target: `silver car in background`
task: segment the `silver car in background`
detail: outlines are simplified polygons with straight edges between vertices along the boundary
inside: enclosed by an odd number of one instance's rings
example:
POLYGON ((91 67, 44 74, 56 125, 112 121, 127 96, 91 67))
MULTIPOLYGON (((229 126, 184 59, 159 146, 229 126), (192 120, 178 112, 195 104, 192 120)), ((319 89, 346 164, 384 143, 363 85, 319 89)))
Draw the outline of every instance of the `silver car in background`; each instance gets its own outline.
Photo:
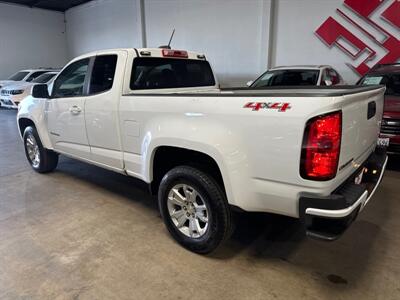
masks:
POLYGON ((325 86, 344 85, 345 83, 340 74, 332 67, 328 65, 300 65, 296 66, 283 66, 272 68, 267 71, 254 81, 249 81, 246 85, 252 88, 263 88, 271 86, 325 86))

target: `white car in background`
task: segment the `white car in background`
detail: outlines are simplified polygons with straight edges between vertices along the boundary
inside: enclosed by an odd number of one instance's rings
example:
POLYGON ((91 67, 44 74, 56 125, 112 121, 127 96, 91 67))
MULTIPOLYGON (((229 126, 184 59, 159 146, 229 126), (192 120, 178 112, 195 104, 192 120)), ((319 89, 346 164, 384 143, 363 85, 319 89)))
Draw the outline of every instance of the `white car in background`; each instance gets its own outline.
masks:
POLYGON ((18 82, 23 82, 21 81, 29 82, 33 81, 36 78, 44 73, 53 71, 56 69, 46 68, 40 68, 38 69, 32 69, 22 70, 14 74, 6 80, 0 80, 0 88, 3 88, 8 85, 18 82))
POLYGON ((49 84, 60 71, 53 71, 51 72, 47 72, 40 75, 30 82, 25 81, 17 82, 13 84, 8 85, 0 90, 0 102, 2 107, 7 108, 18 108, 18 104, 24 99, 31 94, 32 86, 36 84, 49 84))
POLYGON ((247 82, 247 86, 253 88, 262 88, 272 86, 323 86, 344 85, 346 84, 338 72, 332 67, 328 65, 300 65, 296 66, 282 66, 273 68, 267 71, 254 81, 247 82))

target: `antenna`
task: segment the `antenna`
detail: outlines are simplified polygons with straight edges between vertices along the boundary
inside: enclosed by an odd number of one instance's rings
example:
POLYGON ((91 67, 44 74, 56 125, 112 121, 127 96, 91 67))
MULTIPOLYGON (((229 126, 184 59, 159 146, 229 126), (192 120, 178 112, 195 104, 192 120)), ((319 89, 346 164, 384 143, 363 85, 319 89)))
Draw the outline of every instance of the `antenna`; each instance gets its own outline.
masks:
POLYGON ((175 29, 173 29, 171 36, 169 40, 169 41, 168 45, 164 46, 160 46, 159 48, 166 49, 171 49, 171 46, 170 45, 172 41, 175 31, 175 29))
POLYGON ((168 44, 168 48, 171 49, 170 45, 173 38, 175 32, 175 28, 174 28, 172 33, 168 44))

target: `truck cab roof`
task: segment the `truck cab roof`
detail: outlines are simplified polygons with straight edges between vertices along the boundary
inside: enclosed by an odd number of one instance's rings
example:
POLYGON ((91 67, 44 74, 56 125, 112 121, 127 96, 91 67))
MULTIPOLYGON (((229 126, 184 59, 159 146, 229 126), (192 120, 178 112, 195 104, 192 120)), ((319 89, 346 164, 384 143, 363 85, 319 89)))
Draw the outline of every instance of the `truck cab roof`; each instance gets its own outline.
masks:
POLYGON ((97 55, 101 55, 110 54, 120 51, 135 52, 136 56, 139 57, 173 58, 203 60, 207 59, 203 53, 184 50, 178 49, 154 48, 115 48, 113 49, 109 49, 97 51, 92 52, 84 54, 74 59, 74 61, 93 56, 97 55))

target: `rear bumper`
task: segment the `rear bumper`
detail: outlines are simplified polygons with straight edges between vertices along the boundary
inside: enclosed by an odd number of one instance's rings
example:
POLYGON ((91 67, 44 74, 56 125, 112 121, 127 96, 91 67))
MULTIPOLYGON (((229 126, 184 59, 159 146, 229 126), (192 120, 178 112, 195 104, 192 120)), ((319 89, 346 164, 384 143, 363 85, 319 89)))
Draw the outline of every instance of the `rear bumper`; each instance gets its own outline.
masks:
POLYGON ((300 217, 305 227, 306 234, 311 237, 326 240, 334 240, 340 237, 356 218, 358 214, 366 205, 374 194, 382 179, 387 163, 386 150, 378 149, 369 157, 362 167, 341 186, 330 195, 325 197, 304 196, 299 199, 299 211, 300 217), (360 184, 355 184, 355 178, 363 171, 363 178, 360 184))

